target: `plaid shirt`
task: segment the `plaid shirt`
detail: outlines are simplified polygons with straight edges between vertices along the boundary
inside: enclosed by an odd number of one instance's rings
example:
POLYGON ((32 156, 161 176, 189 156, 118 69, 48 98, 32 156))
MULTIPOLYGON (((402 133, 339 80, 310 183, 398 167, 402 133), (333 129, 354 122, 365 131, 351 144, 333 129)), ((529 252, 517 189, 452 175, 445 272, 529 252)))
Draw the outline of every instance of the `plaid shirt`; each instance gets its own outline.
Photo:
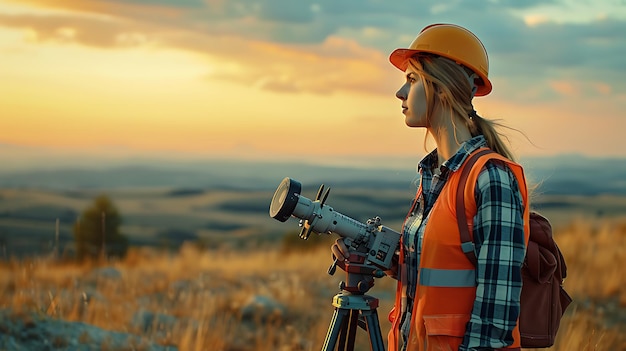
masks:
MULTIPOLYGON (((477 283, 476 298, 464 338, 459 350, 486 350, 508 346, 513 342, 512 332, 517 322, 520 309, 520 296, 522 283, 521 268, 525 254, 523 212, 523 203, 516 178, 509 168, 500 161, 490 160, 481 171, 478 177, 475 195, 477 206, 477 213, 474 218, 473 238, 477 255, 477 283)), ((456 154, 442 164, 440 176, 434 173, 438 161, 437 150, 433 151, 420 162, 418 169, 421 179, 422 194, 413 208, 404 226, 403 238, 407 276, 406 294, 409 302, 403 319, 410 321, 411 303, 415 293, 423 234, 432 208, 451 172, 456 172, 472 152, 487 145, 483 136, 477 136, 464 143, 456 154)), ((403 323, 400 334, 406 337, 410 328, 409 323, 403 323)))

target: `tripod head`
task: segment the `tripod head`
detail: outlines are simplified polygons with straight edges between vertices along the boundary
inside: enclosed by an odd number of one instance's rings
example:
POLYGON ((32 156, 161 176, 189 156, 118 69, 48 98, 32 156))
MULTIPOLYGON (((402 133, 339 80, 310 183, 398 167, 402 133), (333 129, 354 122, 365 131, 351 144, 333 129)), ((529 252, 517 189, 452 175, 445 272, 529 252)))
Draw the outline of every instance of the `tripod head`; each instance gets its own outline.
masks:
POLYGON ((365 224, 337 212, 331 207, 325 204, 331 188, 326 189, 321 185, 314 201, 301 195, 302 185, 298 182, 286 176, 277 188, 273 196, 269 212, 271 217, 280 221, 284 222, 292 216, 300 219, 299 225, 301 226, 300 237, 305 240, 314 232, 320 234, 336 233, 343 238, 351 253, 347 261, 342 261, 335 259, 328 272, 333 275, 337 265, 347 273, 347 280, 342 285, 341 289, 357 294, 362 294, 368 291, 373 285, 374 277, 381 277, 385 275, 384 271, 392 267, 392 260, 400 239, 399 233, 381 224, 381 219, 377 217, 368 220, 365 224))

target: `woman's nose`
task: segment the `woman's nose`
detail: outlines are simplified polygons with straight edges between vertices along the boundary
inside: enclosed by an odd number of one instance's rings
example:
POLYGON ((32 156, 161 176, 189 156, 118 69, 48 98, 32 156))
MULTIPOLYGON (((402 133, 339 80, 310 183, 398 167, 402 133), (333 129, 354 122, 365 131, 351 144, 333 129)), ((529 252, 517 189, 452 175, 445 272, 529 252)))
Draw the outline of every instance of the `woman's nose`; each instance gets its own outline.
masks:
POLYGON ((405 84, 396 92, 395 96, 399 99, 403 101, 406 100, 406 96, 405 89, 406 84, 405 84))

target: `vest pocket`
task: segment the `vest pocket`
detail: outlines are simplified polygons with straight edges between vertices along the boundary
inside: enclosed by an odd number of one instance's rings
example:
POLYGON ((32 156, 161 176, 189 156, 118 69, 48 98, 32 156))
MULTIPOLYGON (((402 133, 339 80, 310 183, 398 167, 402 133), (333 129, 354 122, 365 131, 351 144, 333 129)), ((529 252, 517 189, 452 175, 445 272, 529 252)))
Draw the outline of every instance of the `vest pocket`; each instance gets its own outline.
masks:
POLYGON ((435 315, 423 316, 424 320, 426 333, 426 351, 456 351, 461 343, 465 334, 466 329, 466 325, 470 317, 468 314, 448 314, 444 315, 435 315))

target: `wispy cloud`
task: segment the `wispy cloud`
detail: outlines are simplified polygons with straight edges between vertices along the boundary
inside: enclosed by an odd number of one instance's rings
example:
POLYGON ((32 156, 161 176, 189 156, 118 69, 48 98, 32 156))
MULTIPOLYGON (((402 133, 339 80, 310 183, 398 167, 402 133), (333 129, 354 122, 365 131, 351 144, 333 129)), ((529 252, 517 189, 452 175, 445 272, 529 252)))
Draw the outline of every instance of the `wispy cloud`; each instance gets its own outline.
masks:
POLYGON ((568 9, 575 6, 566 1, 501 1, 475 2, 453 1, 443 5, 434 0, 420 2, 420 6, 408 0, 383 3, 376 1, 348 0, 295 1, 277 0, 207 0, 86 0, 71 2, 60 0, 24 0, 34 5, 73 11, 65 14, 0 14, 0 26, 28 30, 32 41, 67 43, 113 49, 148 46, 190 51, 222 64, 224 69, 215 71, 209 78, 229 80, 263 89, 285 92, 304 92, 326 94, 341 90, 391 94, 397 82, 387 76, 394 71, 386 61, 387 54, 396 47, 408 45, 421 28, 432 21, 453 22, 469 27, 483 39, 492 59, 491 76, 513 96, 530 97, 538 86, 564 94, 564 87, 553 83, 572 79, 603 88, 595 90, 606 94, 626 92, 626 23, 626 16, 621 13, 608 13, 602 9, 585 21, 576 20, 568 21, 568 9), (563 8, 562 17, 555 17, 549 8, 563 8))
POLYGON ((579 86, 573 82, 567 81, 550 81, 550 87, 556 92, 561 95, 569 97, 577 97, 581 95, 581 90, 579 86))

